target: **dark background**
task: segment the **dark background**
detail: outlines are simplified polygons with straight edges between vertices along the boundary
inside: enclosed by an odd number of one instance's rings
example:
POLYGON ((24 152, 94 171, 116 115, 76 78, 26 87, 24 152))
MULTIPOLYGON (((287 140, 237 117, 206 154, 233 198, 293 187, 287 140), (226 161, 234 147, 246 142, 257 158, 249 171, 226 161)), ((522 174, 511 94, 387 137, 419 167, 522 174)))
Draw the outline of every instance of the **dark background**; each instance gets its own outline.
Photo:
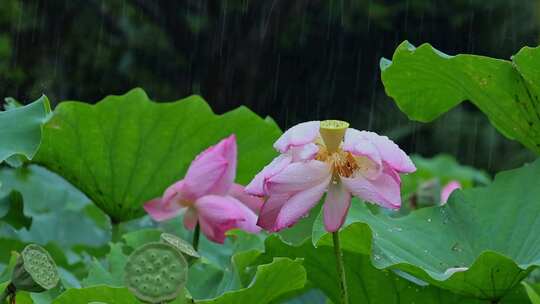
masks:
POLYGON ((62 100, 82 100, 94 103, 109 94, 121 94, 134 87, 143 87, 154 100, 172 101, 194 93, 202 95, 218 114, 244 104, 262 116, 271 115, 283 129, 301 121, 328 118, 345 119, 358 129, 369 129, 389 135, 407 151, 429 156, 439 153, 450 153, 463 162, 492 172, 518 166, 534 156, 518 144, 502 138, 479 111, 470 104, 460 106, 431 124, 410 123, 384 93, 378 63, 382 56, 389 58, 399 43, 406 39, 417 45, 426 41, 448 54, 470 53, 508 59, 524 45, 538 45, 540 1, 476 0, 343 1, 291 0, 193 0, 189 1, 115 0, 0 0, 0 94, 28 102, 45 93, 55 103, 62 100))

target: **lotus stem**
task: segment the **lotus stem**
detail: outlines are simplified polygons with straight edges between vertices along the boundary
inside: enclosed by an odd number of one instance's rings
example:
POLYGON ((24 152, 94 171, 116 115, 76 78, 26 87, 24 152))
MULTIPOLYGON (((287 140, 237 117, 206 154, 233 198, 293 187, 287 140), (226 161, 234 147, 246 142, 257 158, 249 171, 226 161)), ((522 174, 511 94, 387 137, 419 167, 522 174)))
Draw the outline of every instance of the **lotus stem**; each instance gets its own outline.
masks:
POLYGON ((8 303, 8 299, 15 296, 16 290, 15 286, 11 283, 10 282, 0 296, 0 304, 8 303))
POLYGON ((337 274, 339 279, 341 294, 341 304, 349 304, 349 298, 348 294, 346 276, 343 259, 343 253, 341 249, 340 241, 339 236, 339 231, 337 231, 332 233, 333 239, 334 251, 336 259, 337 274))
POLYGON ((200 235, 200 226, 198 222, 196 224, 193 236, 192 245, 195 250, 195 251, 199 251, 198 250, 200 235))

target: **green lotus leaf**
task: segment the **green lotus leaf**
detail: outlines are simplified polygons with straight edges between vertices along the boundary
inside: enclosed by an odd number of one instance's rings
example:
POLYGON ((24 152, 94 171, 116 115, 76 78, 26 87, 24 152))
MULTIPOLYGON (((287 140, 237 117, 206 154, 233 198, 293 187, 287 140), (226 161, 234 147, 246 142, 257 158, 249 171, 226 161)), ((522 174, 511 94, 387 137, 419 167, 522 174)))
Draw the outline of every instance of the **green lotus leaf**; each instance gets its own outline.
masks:
POLYGON ((405 40, 396 50, 391 60, 381 59, 382 80, 387 94, 394 99, 400 109, 412 119, 424 122, 433 120, 465 100, 472 102, 488 117, 493 125, 508 138, 517 140, 536 153, 540 153, 540 93, 539 86, 540 48, 524 48, 513 57, 513 61, 503 60, 480 56, 462 54, 454 56, 447 55, 437 50, 427 43, 416 48, 405 40))
POLYGON ((14 229, 20 229, 24 228, 27 229, 31 226, 32 222, 32 218, 25 215, 23 210, 24 206, 22 196, 18 191, 12 191, 0 199, 0 220, 4 223, 10 226, 14 229))
MULTIPOLYGON (((15 230, 10 234, 0 232, 0 236, 9 237, 23 241, 44 244, 54 242, 66 249, 70 249, 76 246, 84 246, 94 248, 105 246, 111 237, 111 226, 109 218, 98 208, 94 206, 86 196, 62 178, 46 169, 36 165, 32 165, 15 169, 6 167, 0 168, 0 181, 3 185, 0 189, 0 198, 12 192, 18 194, 23 208, 22 213, 25 218, 32 218, 28 229, 15 230)), ((10 222, 16 218, 11 217, 10 222)), ((5 200, 0 200, 1 205, 5 200)), ((15 206, 12 201, 11 206, 15 206)), ((21 228, 17 226, 13 228, 21 228)))
POLYGON ((127 257, 123 252, 122 244, 111 243, 109 252, 105 257, 103 263, 94 258, 94 260, 88 266, 88 276, 81 282, 84 287, 86 287, 105 284, 112 287, 124 287, 123 277, 124 273, 124 268, 127 262, 127 257))
POLYGON ((268 264, 262 265, 257 268, 257 272, 252 282, 248 287, 237 290, 227 292, 217 298, 205 300, 197 301, 197 303, 204 304, 208 303, 219 304, 251 303, 266 304, 270 303, 284 294, 303 288, 306 282, 306 272, 302 266, 301 260, 293 260, 286 258, 275 258, 268 264))
POLYGON ((2 282, 9 281, 11 278, 11 274, 15 266, 20 255, 17 251, 12 251, 8 261, 7 262, 5 266, 0 273, 0 282, 2 282))
POLYGON ((54 116, 44 127, 43 142, 34 160, 61 175, 81 190, 116 222, 136 218, 144 214, 142 206, 148 200, 161 196, 167 186, 182 178, 191 162, 197 154, 230 134, 236 134, 239 152, 237 182, 246 183, 266 164, 276 155, 271 145, 281 132, 274 124, 266 121, 243 106, 219 116, 215 114, 200 96, 192 96, 179 101, 167 103, 157 103, 150 100, 143 90, 135 89, 121 96, 109 96, 94 105, 74 101, 62 102, 55 110, 54 116))
POLYGON ((531 284, 527 282, 523 282, 522 284, 523 284, 527 293, 532 304, 540 304, 540 286, 538 283, 534 284, 531 284))
POLYGON ((152 229, 146 228, 148 229, 142 229, 129 232, 122 235, 122 239, 126 246, 133 250, 145 244, 152 242, 158 242, 163 232, 157 229, 152 229))
POLYGON ((8 107, 6 111, 0 112, 0 163, 12 156, 22 155, 28 159, 32 159, 39 147, 42 137, 42 130, 44 123, 49 119, 50 108, 49 101, 45 95, 35 101, 25 106, 19 107, 8 107))
MULTIPOLYGON (((194 299, 199 300, 206 300, 216 298, 227 292, 237 290, 248 287, 254 276, 242 279, 240 273, 244 271, 244 263, 236 264, 239 262, 235 257, 239 254, 253 250, 263 250, 265 235, 261 233, 257 234, 252 234, 236 229, 227 232, 228 237, 223 245, 211 242, 204 238, 201 241, 198 251, 202 257, 192 264, 189 270, 189 279, 187 284, 187 288, 194 299)), ((180 235, 185 239, 192 239, 189 237, 180 235)), ((253 276, 257 269, 253 269, 253 276)))
POLYGON ((538 113, 539 100, 540 88, 540 47, 523 47, 516 55, 512 56, 512 61, 514 65, 523 78, 526 84, 529 96, 535 103, 535 112, 538 113))
MULTIPOLYGON (((496 300, 504 296, 517 285, 532 269, 540 264, 540 246, 539 239, 540 221, 537 221, 540 210, 540 160, 521 168, 504 172, 497 175, 493 183, 486 186, 453 192, 445 206, 420 209, 400 218, 395 218, 382 213, 374 214, 362 203, 354 201, 350 210, 345 228, 342 232, 343 247, 347 250, 370 255, 375 266, 380 269, 400 269, 429 282, 457 293, 482 299, 496 300)), ((314 226, 313 241, 319 245, 332 246, 331 234, 325 234, 321 217, 314 226)))
MULTIPOLYGON (((411 281, 411 277, 400 273, 399 275, 391 269, 381 270, 374 267, 369 256, 351 251, 344 251, 344 257, 348 286, 350 303, 360 303, 383 304, 392 303, 441 304, 445 303, 452 304, 462 303, 489 304, 492 300, 481 300, 459 295, 428 284, 419 280, 411 281)), ((326 246, 320 246, 316 249, 309 240, 300 245, 289 245, 277 237, 273 236, 266 239, 265 252, 260 254, 254 264, 264 263, 275 257, 288 257, 292 259, 299 258, 303 259, 303 264, 307 272, 307 278, 310 285, 324 292, 333 303, 341 303, 339 283, 335 262, 335 255, 332 247, 326 246)), ((526 295, 519 285, 515 290, 510 291, 499 303, 526 303, 526 295)))
POLYGON ((96 286, 78 289, 73 288, 67 290, 52 302, 52 304, 87 304, 91 302, 99 302, 119 304, 124 304, 141 303, 129 292, 128 288, 112 287, 104 285, 96 286))

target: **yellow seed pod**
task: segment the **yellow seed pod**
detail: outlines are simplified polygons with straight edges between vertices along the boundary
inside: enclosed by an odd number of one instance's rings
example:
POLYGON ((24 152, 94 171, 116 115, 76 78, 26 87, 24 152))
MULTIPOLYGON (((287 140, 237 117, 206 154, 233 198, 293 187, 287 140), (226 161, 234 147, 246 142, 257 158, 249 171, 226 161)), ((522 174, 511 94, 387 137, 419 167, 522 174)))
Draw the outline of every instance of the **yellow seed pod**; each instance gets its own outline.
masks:
POLYGON ((349 126, 348 122, 337 120, 326 120, 321 122, 320 127, 320 133, 322 138, 329 153, 333 153, 338 151, 340 145, 343 140, 346 131, 349 126))

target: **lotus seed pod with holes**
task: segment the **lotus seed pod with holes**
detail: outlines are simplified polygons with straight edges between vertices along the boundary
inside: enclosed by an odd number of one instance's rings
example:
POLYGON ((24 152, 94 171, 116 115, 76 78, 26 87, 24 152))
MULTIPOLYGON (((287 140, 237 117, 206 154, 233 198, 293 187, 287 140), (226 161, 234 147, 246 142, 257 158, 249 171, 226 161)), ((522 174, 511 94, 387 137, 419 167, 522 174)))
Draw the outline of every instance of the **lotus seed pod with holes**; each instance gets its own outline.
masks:
POLYGON ((127 287, 136 297, 142 301, 150 303, 157 303, 171 301, 175 299, 183 289, 187 281, 187 276, 188 266, 185 259, 177 248, 167 243, 161 243, 155 242, 143 245, 134 251, 129 257, 125 267, 125 275, 124 280, 127 287))
POLYGON ((192 247, 192 245, 180 238, 174 235, 167 233, 162 233, 161 236, 161 241, 165 243, 169 244, 173 246, 183 253, 191 257, 198 258, 200 258, 200 256, 196 250, 192 247))
POLYGON ((321 122, 320 127, 320 134, 324 142, 329 153, 333 153, 337 151, 343 139, 347 129, 349 126, 348 122, 337 120, 326 120, 321 122))
POLYGON ((32 244, 25 247, 18 259, 12 274, 11 281, 18 291, 19 290, 31 292, 42 292, 53 288, 59 283, 59 277, 56 265, 53 259, 45 249, 35 244, 32 244))

